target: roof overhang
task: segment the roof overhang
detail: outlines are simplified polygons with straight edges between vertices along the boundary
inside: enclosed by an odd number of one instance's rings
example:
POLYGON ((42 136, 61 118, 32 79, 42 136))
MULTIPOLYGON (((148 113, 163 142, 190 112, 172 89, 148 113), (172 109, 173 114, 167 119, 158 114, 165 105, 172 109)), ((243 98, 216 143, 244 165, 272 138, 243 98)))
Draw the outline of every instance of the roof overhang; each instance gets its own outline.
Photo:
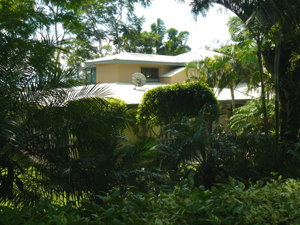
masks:
POLYGON ((85 70, 85 69, 89 68, 96 67, 96 64, 90 64, 92 65, 87 65, 79 69, 79 71, 85 70))
POLYGON ((156 65, 160 65, 177 66, 185 66, 186 63, 171 62, 155 61, 150 61, 126 60, 121 60, 115 59, 113 60, 102 61, 98 61, 88 62, 87 60, 86 64, 85 62, 86 66, 82 68, 84 68, 98 65, 99 64, 111 64, 116 63, 133 64, 139 64, 156 65))

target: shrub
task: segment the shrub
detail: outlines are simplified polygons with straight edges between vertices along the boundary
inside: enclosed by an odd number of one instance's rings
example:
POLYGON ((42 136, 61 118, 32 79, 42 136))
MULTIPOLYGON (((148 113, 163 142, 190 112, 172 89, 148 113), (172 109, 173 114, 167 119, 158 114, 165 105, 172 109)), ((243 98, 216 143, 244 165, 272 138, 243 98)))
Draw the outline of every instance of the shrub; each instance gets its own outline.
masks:
MULTIPOLYGON (((219 104, 211 89, 204 84, 200 82, 192 82, 194 83, 176 84, 168 85, 161 87, 159 87, 149 90, 144 94, 142 102, 139 106, 138 109, 137 119, 139 124, 145 127, 148 126, 152 127, 157 126, 163 126, 168 124, 172 122, 177 122, 181 121, 185 117, 193 117, 197 116, 200 110, 205 105, 214 105, 219 104)), ((218 118, 218 110, 211 113, 211 117, 218 118)))
POLYGON ((202 185, 206 188, 209 189, 217 183, 223 183, 228 182, 229 175, 236 179, 249 180, 255 181, 267 176, 272 171, 279 171, 280 165, 282 168, 282 162, 280 162, 278 155, 273 149, 272 138, 268 139, 260 135, 251 133, 242 135, 238 135, 234 132, 223 133, 222 127, 217 124, 212 124, 205 112, 206 106, 196 118, 183 120, 177 123, 172 123, 164 127, 161 137, 154 149, 156 154, 153 154, 153 164, 145 169, 158 168, 167 172, 171 179, 177 181, 190 175, 193 176, 196 186, 202 185), (168 135, 163 134, 168 133, 168 135))
MULTIPOLYGON (((245 105, 241 107, 237 108, 233 111, 234 115, 230 117, 228 126, 231 131, 235 131, 237 134, 258 133, 262 133, 264 129, 263 128, 263 122, 264 118, 263 117, 263 113, 261 99, 255 99, 250 101, 245 105)), ((267 108, 268 122, 267 127, 270 133, 272 131, 274 132, 275 111, 275 107, 274 100, 271 100, 271 101, 267 103, 266 110, 267 108)))
MULTIPOLYGON (((132 121, 129 117, 125 103, 114 99, 105 100, 99 97, 95 98, 85 98, 74 101, 70 101, 60 107, 46 106, 34 107, 28 112, 23 112, 22 120, 14 129, 16 135, 20 141, 10 145, 11 152, 15 149, 21 151, 18 169, 22 171, 16 174, 16 183, 9 186, 15 196, 9 196, 3 191, 0 195, 0 203, 26 204, 37 201, 42 197, 58 202, 62 201, 66 202, 77 201, 82 198, 94 198, 95 194, 99 194, 103 191, 108 191, 116 186, 120 187, 125 183, 130 171, 135 170, 134 165, 138 164, 138 156, 147 149, 128 146, 127 138, 123 137, 123 132, 132 121)), ((1 170, 3 177, 3 181, 7 180, 12 183, 10 165, 9 170, 1 170)))
POLYGON ((201 186, 192 189, 192 182, 186 179, 181 181, 175 188, 172 193, 165 193, 161 192, 158 196, 151 194, 140 192, 134 187, 128 189, 126 197, 121 197, 120 192, 116 191, 106 196, 99 196, 104 203, 100 205, 86 200, 82 200, 81 207, 76 208, 71 204, 61 206, 52 204, 47 200, 22 208, 1 207, 0 216, 0 224, 101 224, 300 224, 300 198, 299 194, 300 188, 300 182, 292 179, 284 180, 278 179, 273 179, 265 181, 259 181, 246 189, 243 183, 232 180, 231 184, 227 185, 219 185, 219 188, 214 187, 211 191, 205 189, 201 186))

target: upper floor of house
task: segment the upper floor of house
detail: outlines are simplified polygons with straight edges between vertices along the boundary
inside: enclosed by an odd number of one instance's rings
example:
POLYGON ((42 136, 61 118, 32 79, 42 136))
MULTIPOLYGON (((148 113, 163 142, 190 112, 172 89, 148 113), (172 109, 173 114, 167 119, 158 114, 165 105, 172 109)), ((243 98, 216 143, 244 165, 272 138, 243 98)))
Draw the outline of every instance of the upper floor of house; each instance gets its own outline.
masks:
POLYGON ((206 57, 210 57, 219 53, 201 49, 201 50, 190 52, 175 56, 158 55, 134 53, 124 53, 86 61, 85 65, 82 69, 86 75, 86 81, 89 83, 105 83, 126 82, 130 82, 133 74, 139 72, 145 75, 147 82, 159 82, 167 84, 178 83, 176 82, 183 83, 187 78, 184 69, 187 62, 201 60, 206 57))

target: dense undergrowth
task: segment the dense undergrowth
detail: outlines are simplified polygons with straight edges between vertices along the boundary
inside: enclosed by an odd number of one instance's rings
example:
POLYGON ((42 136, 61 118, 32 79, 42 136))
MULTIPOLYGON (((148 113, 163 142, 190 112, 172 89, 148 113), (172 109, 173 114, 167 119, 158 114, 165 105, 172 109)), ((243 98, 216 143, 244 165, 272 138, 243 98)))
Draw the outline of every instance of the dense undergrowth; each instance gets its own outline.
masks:
POLYGON ((165 193, 161 192, 157 195, 150 193, 141 192, 135 187, 130 187, 122 196, 118 190, 104 196, 97 196, 104 203, 100 204, 82 199, 80 207, 75 207, 72 203, 62 206, 53 204, 48 200, 44 200, 37 203, 22 208, 2 206, 0 214, 0 224, 10 225, 25 224, 139 224, 300 224, 300 215, 299 211, 300 205, 300 182, 293 179, 287 179, 282 181, 280 177, 277 179, 260 180, 246 189, 245 184, 231 179, 231 184, 220 184, 210 190, 206 190, 203 186, 193 188, 193 181, 190 179, 184 179, 177 185, 171 193, 165 193))
MULTIPOLYGON (((241 116, 231 129, 226 134, 218 123, 219 107, 213 94, 206 86, 199 83, 180 85, 150 91, 156 96, 147 96, 144 110, 139 109, 136 118, 127 108, 126 103, 115 99, 104 99, 107 93, 106 87, 99 85, 87 85, 78 91, 72 88, 72 71, 62 71, 54 62, 50 65, 47 60, 40 62, 41 56, 32 54, 37 47, 52 47, 48 42, 30 42, 9 37, 3 37, 0 43, 3 53, 0 60, 0 171, 0 225, 5 224, 299 224, 299 182, 295 180, 300 177, 299 162, 299 130, 293 131, 298 139, 292 142, 282 141, 279 149, 274 148, 274 139, 270 119, 270 132, 267 136, 262 130, 262 118, 259 103, 235 111, 241 116), (137 131, 141 142, 132 145, 126 137, 126 132, 132 128, 137 131), (147 136, 153 125, 161 125, 156 138, 147 136), (266 179, 273 170, 285 179, 266 179), (175 108, 164 107, 164 102, 168 94, 170 106, 177 104, 175 108), (190 102, 186 102, 186 92, 197 98, 190 102), (136 123, 140 120, 149 121, 154 123, 136 123), (193 107, 201 101, 200 108, 193 107), (176 93, 180 96, 173 100, 176 93), (161 102, 157 102, 159 95, 161 102)), ((55 48, 48 51, 38 51, 49 57, 55 52, 55 48)))

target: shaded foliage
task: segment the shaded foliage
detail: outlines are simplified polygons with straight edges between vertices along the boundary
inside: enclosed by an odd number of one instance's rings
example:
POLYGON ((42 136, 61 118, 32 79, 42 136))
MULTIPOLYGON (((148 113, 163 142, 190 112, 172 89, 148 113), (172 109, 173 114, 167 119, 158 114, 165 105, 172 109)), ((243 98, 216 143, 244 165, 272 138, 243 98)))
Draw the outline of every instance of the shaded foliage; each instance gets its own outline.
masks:
MULTIPOLYGON (((0 58, 0 136, 0 142, 1 194, 0 198, 2 203, 8 199, 17 203, 24 202, 24 199, 34 199, 38 198, 33 191, 37 185, 30 182, 33 172, 27 156, 29 140, 24 139, 27 133, 20 124, 24 123, 39 107, 43 107, 45 104, 56 105, 68 96, 63 89, 52 90, 55 88, 64 88, 72 85, 69 81, 73 74, 72 71, 63 71, 57 67, 55 63, 51 60, 51 56, 55 48, 53 43, 49 40, 37 41, 33 41, 6 35, 1 35, 0 43, 2 51, 0 58), (50 96, 53 101, 48 101, 50 96)), ((39 135, 35 131, 35 135, 39 135)))
MULTIPOLYGON (((192 11, 196 16, 200 14, 202 9, 206 11, 209 4, 216 3, 222 5, 233 12, 246 24, 254 19, 259 23, 264 30, 263 32, 253 29, 257 37, 258 45, 262 47, 262 52, 265 62, 265 66, 274 78, 274 83, 276 94, 276 113, 278 110, 280 101, 280 133, 281 139, 292 144, 297 138, 298 131, 300 126, 299 113, 300 98, 297 93, 299 92, 299 56, 299 25, 299 2, 294 0, 283 1, 275 0, 266 1, 260 0, 243 1, 233 0, 195 0, 191 2, 192 11), (268 42, 262 46, 260 45, 263 36, 267 34, 268 42)), ((278 140, 278 136, 279 120, 276 116, 276 143, 278 140)), ((264 118, 267 119, 266 112, 264 118)), ((278 148, 277 143, 275 148, 278 148)))
POLYGON ((210 115, 205 113, 205 109, 209 111, 212 109, 204 107, 203 111, 196 118, 183 120, 178 123, 172 123, 163 128, 168 134, 168 139, 163 135, 156 147, 157 155, 155 155, 154 165, 159 168, 167 171, 172 180, 178 180, 192 176, 196 186, 202 185, 206 188, 211 188, 217 183, 227 183, 230 175, 236 179, 248 180, 250 179, 254 181, 261 179, 273 171, 278 171, 286 166, 281 160, 282 153, 274 151, 272 141, 256 133, 244 133, 244 135, 238 135, 234 132, 222 133, 222 128, 216 124, 210 115))
POLYGON ((2 207, 0 214, 0 222, 4 224, 46 223, 93 224, 155 224, 159 223, 174 224, 283 224, 297 224, 300 220, 298 211, 299 205, 299 196, 294 194, 299 190, 299 181, 291 179, 283 180, 279 177, 278 179, 267 179, 252 183, 248 189, 245 184, 232 179, 229 185, 220 184, 218 188, 214 188, 210 191, 204 189, 203 186, 192 188, 192 183, 186 178, 176 186, 171 193, 166 193, 160 192, 159 196, 138 191, 134 186, 126 191, 126 198, 122 198, 119 191, 113 192, 104 196, 99 196, 104 203, 100 205, 92 201, 84 200, 81 201, 81 207, 76 208, 71 204, 63 206, 52 204, 48 200, 44 200, 34 205, 30 205, 23 208, 2 207))
MULTIPOLYGON (((228 127, 229 127, 231 131, 235 131, 239 134, 256 133, 260 133, 264 132, 263 125, 263 114, 261 101, 257 99, 258 100, 253 100, 249 102, 245 105, 234 110, 234 114, 231 118, 230 116, 228 127)), ((267 127, 269 132, 274 132, 275 107, 274 102, 275 101, 270 101, 267 105, 268 126, 267 127)))
POLYGON ((81 87, 71 88, 75 81, 71 79, 74 74, 72 70, 61 70, 55 62, 51 61, 54 45, 47 41, 41 42, 18 39, 7 36, 2 38, 0 43, 3 50, 0 60, 1 75, 0 79, 1 89, 0 102, 1 106, 0 119, 0 202, 20 205, 38 201, 42 196, 58 201, 76 201, 83 196, 91 198, 102 190, 107 191, 116 186, 126 183, 126 176, 127 170, 134 170, 132 160, 138 160, 138 156, 148 149, 141 147, 128 147, 129 142, 123 135, 125 131, 132 122, 124 102, 115 99, 105 100, 99 97, 79 99, 83 97, 102 96, 108 93, 104 85, 92 85, 81 87))
MULTIPOLYGON (((142 102, 139 106, 138 110, 137 119, 139 124, 146 127, 148 124, 150 127, 159 126, 163 126, 168 124, 172 122, 177 122, 181 121, 184 117, 188 117, 188 118, 197 116, 201 108, 205 105, 213 105, 218 104, 217 100, 210 88, 200 82, 195 82, 191 83, 179 84, 174 84, 161 87, 154 88, 147 91, 144 95, 142 102)), ((215 119, 218 114, 218 110, 211 114, 215 119)))

